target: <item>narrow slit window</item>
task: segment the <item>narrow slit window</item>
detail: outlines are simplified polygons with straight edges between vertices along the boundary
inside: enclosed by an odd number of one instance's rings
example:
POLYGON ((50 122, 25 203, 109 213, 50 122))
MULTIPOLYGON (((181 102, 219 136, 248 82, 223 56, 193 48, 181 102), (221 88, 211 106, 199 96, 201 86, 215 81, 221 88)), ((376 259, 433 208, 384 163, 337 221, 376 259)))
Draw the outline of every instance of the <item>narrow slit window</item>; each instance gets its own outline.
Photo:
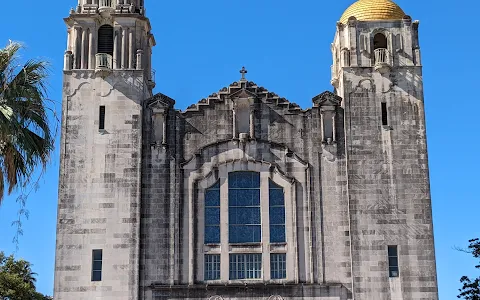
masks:
POLYGON ((389 271, 389 276, 390 278, 394 278, 399 277, 399 272, 398 253, 398 247, 396 246, 388 246, 388 251, 389 271))
POLYGON ((284 191, 282 187, 269 180, 269 206, 270 228, 270 243, 286 243, 286 225, 285 200, 284 191))
POLYGON ((382 117, 382 125, 387 126, 388 124, 388 118, 387 103, 381 103, 382 117))
POLYGON ((99 130, 104 130, 105 128, 105 106, 100 106, 99 111, 99 130))
POLYGON ((101 250, 93 250, 92 253, 92 277, 91 281, 102 281, 102 267, 103 255, 103 251, 101 250))
POLYGON ((205 191, 205 227, 204 244, 220 244, 220 182, 218 182, 205 191))

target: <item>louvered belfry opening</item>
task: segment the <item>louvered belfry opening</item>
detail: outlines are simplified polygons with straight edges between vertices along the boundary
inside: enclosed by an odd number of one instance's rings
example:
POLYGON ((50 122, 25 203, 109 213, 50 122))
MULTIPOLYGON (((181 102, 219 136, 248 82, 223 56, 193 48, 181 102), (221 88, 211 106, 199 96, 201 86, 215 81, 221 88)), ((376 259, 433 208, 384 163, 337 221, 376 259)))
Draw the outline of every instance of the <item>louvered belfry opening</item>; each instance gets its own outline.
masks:
POLYGON ((98 49, 97 53, 108 54, 113 55, 114 47, 114 31, 112 26, 108 25, 104 25, 99 28, 98 35, 98 49))

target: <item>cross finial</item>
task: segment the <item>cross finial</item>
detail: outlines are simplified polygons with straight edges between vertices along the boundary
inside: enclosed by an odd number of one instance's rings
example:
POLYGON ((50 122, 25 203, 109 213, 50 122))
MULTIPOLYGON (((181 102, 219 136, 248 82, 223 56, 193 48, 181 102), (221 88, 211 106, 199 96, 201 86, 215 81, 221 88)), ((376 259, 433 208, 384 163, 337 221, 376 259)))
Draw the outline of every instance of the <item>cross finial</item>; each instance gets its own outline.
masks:
POLYGON ((248 72, 245 67, 242 67, 241 71, 239 72, 243 75, 242 76, 241 80, 244 81, 246 80, 245 76, 248 72))

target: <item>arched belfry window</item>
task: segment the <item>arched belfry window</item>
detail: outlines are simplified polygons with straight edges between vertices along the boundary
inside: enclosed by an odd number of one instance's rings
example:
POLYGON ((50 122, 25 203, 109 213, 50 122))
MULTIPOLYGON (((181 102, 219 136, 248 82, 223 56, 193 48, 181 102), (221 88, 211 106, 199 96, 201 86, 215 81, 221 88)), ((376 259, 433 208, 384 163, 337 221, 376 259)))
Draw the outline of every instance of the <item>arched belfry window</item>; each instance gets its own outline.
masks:
POLYGON ((228 194, 229 208, 229 243, 235 244, 242 243, 261 243, 261 214, 260 191, 260 174, 256 172, 233 172, 229 174, 228 182, 229 188, 228 194))
POLYGON ((382 33, 379 33, 375 34, 373 43, 374 49, 374 57, 375 67, 380 71, 382 67, 386 65, 390 65, 391 64, 390 60, 390 56, 388 48, 388 44, 387 37, 382 33))
POLYGON ((387 49, 387 40, 386 36, 382 33, 376 33, 374 37, 374 50, 379 49, 387 49))
POLYGON ((98 46, 97 53, 113 55, 114 47, 114 30, 112 26, 108 25, 104 25, 99 28, 98 33, 98 46))

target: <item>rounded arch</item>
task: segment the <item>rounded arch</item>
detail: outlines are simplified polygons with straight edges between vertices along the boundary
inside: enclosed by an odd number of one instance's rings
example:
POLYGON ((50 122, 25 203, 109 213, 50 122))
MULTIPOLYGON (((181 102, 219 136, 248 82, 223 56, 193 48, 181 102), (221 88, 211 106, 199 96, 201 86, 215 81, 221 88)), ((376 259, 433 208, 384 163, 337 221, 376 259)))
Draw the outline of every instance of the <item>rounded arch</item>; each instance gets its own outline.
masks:
POLYGON ((388 47, 388 42, 387 37, 384 33, 380 32, 376 32, 378 33, 375 33, 373 41, 374 50, 381 49, 387 49, 388 47))
POLYGON ((99 53, 113 55, 114 49, 114 30, 112 26, 107 24, 101 26, 98 31, 98 38, 97 53, 99 53))

